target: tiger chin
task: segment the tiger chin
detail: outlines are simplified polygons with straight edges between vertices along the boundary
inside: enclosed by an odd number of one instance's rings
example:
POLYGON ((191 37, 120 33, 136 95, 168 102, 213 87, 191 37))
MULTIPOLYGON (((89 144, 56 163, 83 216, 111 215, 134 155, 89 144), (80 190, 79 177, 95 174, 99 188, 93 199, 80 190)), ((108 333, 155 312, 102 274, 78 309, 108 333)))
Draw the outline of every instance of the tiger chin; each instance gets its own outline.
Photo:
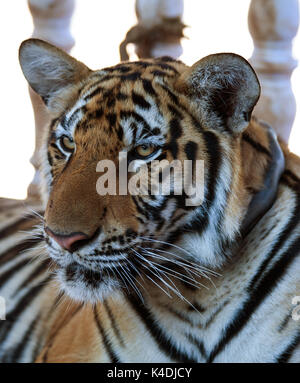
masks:
POLYGON ((120 290, 122 286, 118 280, 114 280, 112 276, 106 273, 96 272, 86 269, 75 263, 65 268, 57 268, 57 279, 61 287, 61 291, 67 294, 72 300, 79 302, 89 302, 93 304, 104 301, 108 297, 113 296, 115 292, 120 290))
MULTIPOLYGON (((44 100, 52 120, 44 138, 45 145, 42 154, 43 194, 46 204, 43 233, 49 254, 57 266, 58 278, 63 290, 74 300, 98 302, 120 289, 139 289, 135 281, 143 274, 150 280, 159 281, 162 274, 149 270, 155 263, 160 271, 163 264, 180 269, 180 276, 188 282, 187 271, 176 259, 199 265, 199 269, 219 270, 230 256, 227 249, 233 248, 243 229, 243 222, 247 220, 247 207, 263 185, 269 158, 263 158, 255 164, 242 164, 241 158, 248 155, 241 142, 244 133, 249 126, 252 111, 260 95, 260 86, 254 71, 246 60, 236 54, 219 54, 208 56, 190 67, 169 58, 124 63, 98 71, 92 71, 83 64, 50 44, 36 39, 31 39, 22 43, 19 56, 23 72, 30 85, 44 100), (100 160, 110 160, 119 168, 118 154, 124 151, 130 160, 142 161, 149 167, 154 160, 180 161, 205 161, 204 176, 195 187, 203 190, 204 201, 196 206, 186 206, 186 195, 142 195, 98 194, 96 188, 98 180, 97 165, 100 160), (256 176, 251 175, 255 166, 256 176)), ((268 209, 274 196, 270 196, 249 221, 249 226, 261 214, 268 209)), ((262 136, 277 142, 270 129, 266 128, 262 136)), ((150 182, 148 174, 141 180, 145 186, 150 182)), ((256 135, 256 127, 250 135, 256 135)), ((280 171, 274 177, 279 179, 280 171)))

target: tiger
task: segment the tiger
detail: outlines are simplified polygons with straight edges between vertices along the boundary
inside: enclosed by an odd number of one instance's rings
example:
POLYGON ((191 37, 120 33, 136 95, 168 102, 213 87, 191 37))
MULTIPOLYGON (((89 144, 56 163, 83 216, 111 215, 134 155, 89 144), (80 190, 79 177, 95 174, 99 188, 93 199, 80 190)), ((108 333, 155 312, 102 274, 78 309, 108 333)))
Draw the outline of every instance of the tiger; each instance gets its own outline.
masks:
MULTIPOLYGON (((52 119, 43 139, 42 158, 41 202, 0 199, 1 246, 0 259, 0 295, 6 301, 6 319, 0 321, 0 361, 5 362, 84 362, 181 362, 193 363, 262 362, 275 363, 300 362, 300 324, 297 303, 300 293, 300 161, 276 135, 271 127, 251 115, 260 95, 260 85, 254 70, 244 58, 232 53, 211 54, 190 66, 168 57, 125 62, 100 70, 93 71, 63 51, 42 40, 28 39, 21 44, 19 55, 21 68, 30 86, 43 100, 52 119), (119 152, 126 153, 126 163, 143 163, 147 170, 154 161, 191 161, 193 168, 198 160, 204 162, 202 178, 193 172, 189 181, 203 191, 203 198, 195 204, 187 204, 188 192, 162 194, 163 168, 159 169, 157 193, 98 193, 96 185, 105 171, 97 172, 98 161, 109 160, 120 169, 119 152)), ((152 175, 143 172, 140 179, 148 188, 152 175)), ((127 172, 129 182, 137 174, 133 170, 127 172)))

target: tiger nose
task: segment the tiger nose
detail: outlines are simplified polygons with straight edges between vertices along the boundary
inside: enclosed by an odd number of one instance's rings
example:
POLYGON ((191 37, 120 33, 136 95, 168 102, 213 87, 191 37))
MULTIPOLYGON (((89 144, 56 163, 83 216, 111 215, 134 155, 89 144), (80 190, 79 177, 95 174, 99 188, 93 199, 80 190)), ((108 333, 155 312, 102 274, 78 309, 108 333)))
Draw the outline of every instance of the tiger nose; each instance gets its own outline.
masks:
POLYGON ((73 233, 65 235, 58 234, 53 232, 49 227, 45 227, 45 232, 57 242, 62 248, 71 252, 77 249, 85 244, 85 240, 91 239, 90 238, 87 234, 80 232, 73 233))

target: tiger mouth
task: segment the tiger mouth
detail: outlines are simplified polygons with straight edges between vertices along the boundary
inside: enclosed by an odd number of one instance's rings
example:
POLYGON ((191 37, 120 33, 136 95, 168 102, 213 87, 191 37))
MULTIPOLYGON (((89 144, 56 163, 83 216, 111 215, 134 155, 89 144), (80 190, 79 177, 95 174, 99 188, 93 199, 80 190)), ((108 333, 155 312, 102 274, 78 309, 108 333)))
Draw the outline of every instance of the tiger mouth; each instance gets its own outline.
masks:
POLYGON ((109 252, 102 252, 98 250, 84 255, 77 253, 60 254, 59 257, 52 257, 53 262, 56 264, 59 272, 64 274, 64 280, 67 282, 80 280, 94 287, 98 286, 104 279, 120 280, 120 274, 126 269, 132 273, 133 273, 132 266, 134 263, 132 248, 127 247, 121 250, 117 250, 109 252))
MULTIPOLYGON (((98 259, 99 256, 89 259, 90 255, 86 254, 85 257, 69 253, 68 257, 53 260, 58 265, 57 272, 58 278, 63 289, 70 297, 80 301, 86 300, 91 302, 95 302, 105 296, 107 296, 114 291, 121 290, 129 292, 136 291, 136 287, 133 281, 144 271, 148 268, 141 263, 135 261, 133 248, 128 248, 116 251, 110 253, 112 258, 99 252, 103 256, 103 260, 98 259), (117 261, 114 257, 118 257, 117 261)), ((153 281, 154 276, 151 277, 153 281)))
POLYGON ((113 262, 109 259, 106 259, 106 263, 88 261, 88 254, 85 260, 81 258, 80 262, 71 258, 64 264, 58 262, 57 276, 63 291, 71 298, 76 301, 96 303, 117 292, 127 294, 135 294, 140 297, 144 296, 139 287, 144 287, 144 283, 152 283, 157 287, 161 288, 161 284, 169 288, 174 292, 173 283, 177 282, 184 286, 190 286, 194 289, 207 286, 200 281, 203 277, 210 278, 206 276, 201 267, 198 270, 195 263, 182 259, 175 261, 160 254, 156 259, 156 254, 151 252, 140 257, 132 248, 128 253, 123 254, 123 262, 113 262))

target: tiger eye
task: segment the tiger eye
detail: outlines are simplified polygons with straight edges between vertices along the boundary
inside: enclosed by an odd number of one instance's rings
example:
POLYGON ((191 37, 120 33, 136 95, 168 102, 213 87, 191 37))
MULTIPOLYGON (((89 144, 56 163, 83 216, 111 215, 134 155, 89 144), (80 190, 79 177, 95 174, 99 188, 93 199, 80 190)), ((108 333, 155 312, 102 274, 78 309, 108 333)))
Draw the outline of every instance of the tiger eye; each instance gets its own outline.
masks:
POLYGON ((155 150, 156 149, 152 146, 148 145, 141 145, 136 148, 136 152, 139 156, 143 157, 147 157, 152 154, 155 150))
POLYGON ((69 152, 73 152, 75 148, 75 144, 73 140, 70 138, 66 136, 62 136, 60 140, 61 145, 63 149, 69 152))

